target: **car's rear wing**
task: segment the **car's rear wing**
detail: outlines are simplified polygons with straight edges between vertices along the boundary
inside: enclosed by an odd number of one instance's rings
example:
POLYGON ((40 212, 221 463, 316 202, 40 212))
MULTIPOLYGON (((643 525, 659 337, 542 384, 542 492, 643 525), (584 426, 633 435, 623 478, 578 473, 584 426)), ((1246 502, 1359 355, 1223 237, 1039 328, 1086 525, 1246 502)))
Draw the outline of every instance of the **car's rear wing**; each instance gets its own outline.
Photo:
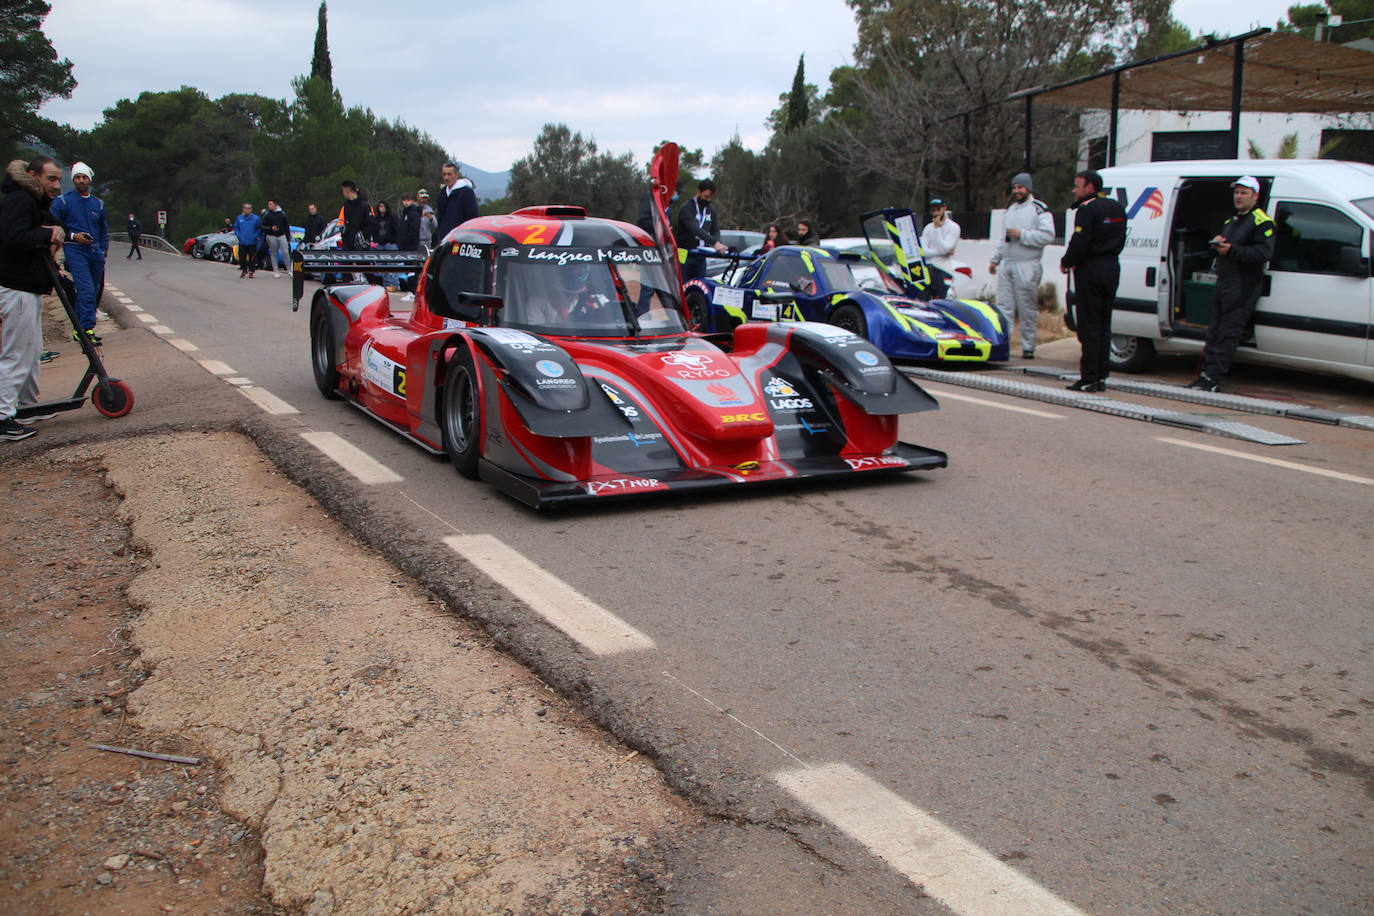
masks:
POLYGON ((423 269, 426 259, 425 253, 416 251, 400 251, 376 249, 361 251, 333 249, 312 250, 308 249, 299 249, 292 252, 292 310, 297 311, 304 292, 304 281, 306 276, 342 273, 355 273, 374 274, 383 272, 396 273, 417 273, 423 269))

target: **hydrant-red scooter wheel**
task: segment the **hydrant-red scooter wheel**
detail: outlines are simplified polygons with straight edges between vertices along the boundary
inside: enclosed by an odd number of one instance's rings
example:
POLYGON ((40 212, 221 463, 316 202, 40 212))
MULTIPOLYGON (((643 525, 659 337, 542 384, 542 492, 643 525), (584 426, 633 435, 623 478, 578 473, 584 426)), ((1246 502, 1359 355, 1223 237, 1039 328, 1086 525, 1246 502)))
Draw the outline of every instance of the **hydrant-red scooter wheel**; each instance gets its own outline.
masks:
POLYGON ((107 384, 97 384, 92 393, 91 400, 98 412, 107 417, 116 418, 124 416, 130 412, 134 404, 134 393, 128 384, 118 379, 108 379, 107 384))

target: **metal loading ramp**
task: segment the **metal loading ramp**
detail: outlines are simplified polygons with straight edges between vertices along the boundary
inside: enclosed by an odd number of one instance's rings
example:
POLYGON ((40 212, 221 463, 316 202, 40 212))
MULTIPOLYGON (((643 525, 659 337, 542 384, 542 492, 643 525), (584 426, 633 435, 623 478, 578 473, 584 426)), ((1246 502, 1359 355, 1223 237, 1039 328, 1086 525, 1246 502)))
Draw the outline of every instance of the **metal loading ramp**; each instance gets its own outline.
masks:
MULTIPOLYGON (((1218 392, 1207 392, 1172 384, 1114 377, 1107 378, 1106 385, 1109 389, 1246 413, 1280 416, 1310 422, 1374 431, 1374 416, 1347 414, 1306 405, 1218 392)), ((1070 381, 1079 378, 1077 373, 1052 368, 1024 367, 1019 370, 1028 375, 1070 381)))
POLYGON ((1003 378, 914 367, 903 367, 902 371, 910 376, 960 387, 970 388, 1122 417, 1195 430, 1266 445, 1299 445, 1305 441, 1246 424, 1222 418, 1201 416, 1114 400, 1102 396, 1049 388, 1043 385, 1003 378))

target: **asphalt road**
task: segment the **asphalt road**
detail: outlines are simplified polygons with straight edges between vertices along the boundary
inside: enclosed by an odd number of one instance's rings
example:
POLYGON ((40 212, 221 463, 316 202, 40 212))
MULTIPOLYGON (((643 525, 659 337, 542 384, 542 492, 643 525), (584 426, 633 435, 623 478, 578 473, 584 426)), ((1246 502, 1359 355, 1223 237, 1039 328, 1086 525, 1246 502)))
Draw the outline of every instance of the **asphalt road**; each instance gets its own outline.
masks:
MULTIPOLYGON (((314 389, 308 358, 307 311, 290 312, 288 278, 241 280, 233 267, 152 254, 142 262, 113 261, 108 278, 142 313, 108 303, 124 325, 198 348, 184 353, 140 330, 137 364, 120 367, 144 406, 184 424, 242 416, 263 446, 392 559, 449 585, 505 646, 659 762, 672 784, 758 843, 724 837, 717 848, 683 850, 677 897, 695 911, 732 911, 732 893, 745 883, 798 895, 769 865, 793 855, 817 858, 834 880, 817 900, 856 902, 854 912, 1367 913, 1374 909, 1374 596, 1374 432, 1269 417, 1236 417, 1307 441, 1276 448, 931 383, 943 409, 903 420, 903 439, 949 452, 949 469, 851 484, 639 502, 541 515, 525 509, 314 389), (572 640, 443 546, 445 537, 489 535, 646 637, 646 647, 602 655, 572 640), (365 485, 304 443, 301 433, 337 433, 401 479, 365 485), (234 386, 267 392, 299 413, 267 415, 234 386), (184 400, 168 377, 190 373, 202 380, 184 400)), ((1354 413, 1374 415, 1374 386, 1312 375, 1239 369, 1234 383, 1268 397, 1289 397, 1354 413)), ((1071 365, 1076 344, 1042 346, 1040 363, 1071 365)), ((1179 382, 1191 377, 1192 360, 1172 359, 1154 377, 1179 382)))

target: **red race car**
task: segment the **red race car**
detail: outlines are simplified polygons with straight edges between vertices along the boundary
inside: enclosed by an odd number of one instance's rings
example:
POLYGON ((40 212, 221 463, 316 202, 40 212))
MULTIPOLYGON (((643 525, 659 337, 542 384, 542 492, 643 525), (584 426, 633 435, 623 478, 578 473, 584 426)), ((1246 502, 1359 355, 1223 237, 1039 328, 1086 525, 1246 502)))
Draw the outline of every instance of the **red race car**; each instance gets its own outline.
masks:
POLYGON ((671 166, 655 161, 658 241, 633 224, 588 217, 580 207, 545 206, 471 220, 454 230, 429 256, 383 251, 299 251, 294 254, 294 297, 299 304, 305 274, 421 272, 415 299, 400 312, 384 287, 363 282, 321 287, 309 305, 312 363, 316 383, 325 397, 346 399, 433 453, 447 453, 461 474, 486 480, 531 507, 668 491, 945 467, 945 453, 897 441, 898 415, 939 406, 867 341, 840 328, 820 323, 750 323, 728 334, 702 335, 689 331, 673 247, 662 208, 677 169, 671 166))

